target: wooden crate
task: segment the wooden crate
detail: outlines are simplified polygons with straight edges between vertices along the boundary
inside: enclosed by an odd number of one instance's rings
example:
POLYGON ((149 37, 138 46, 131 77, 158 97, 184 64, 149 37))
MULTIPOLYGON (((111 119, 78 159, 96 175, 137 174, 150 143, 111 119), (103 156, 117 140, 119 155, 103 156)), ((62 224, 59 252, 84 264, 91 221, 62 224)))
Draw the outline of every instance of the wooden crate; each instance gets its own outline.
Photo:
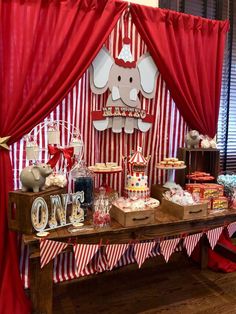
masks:
POLYGON ((43 191, 37 193, 31 192, 22 192, 22 190, 18 190, 9 192, 8 207, 8 223, 9 229, 27 234, 31 234, 36 233, 34 229, 31 222, 31 207, 34 200, 38 197, 43 197, 50 209, 50 195, 58 195, 66 193, 66 188, 51 187, 43 191))
POLYGON ((177 183, 184 187, 186 183, 193 182, 187 179, 186 175, 196 171, 200 171, 209 173, 216 178, 215 179, 214 182, 216 182, 220 169, 220 150, 211 148, 207 149, 197 148, 198 149, 178 148, 177 156, 179 160, 183 160, 186 165, 186 169, 176 171, 176 183, 177 183))
POLYGON ((189 205, 183 206, 172 202, 165 199, 163 199, 162 204, 162 210, 167 212, 170 214, 175 216, 180 219, 192 219, 203 218, 207 216, 207 210, 208 206, 207 202, 203 202, 198 204, 193 205, 189 205))
POLYGON ((129 227, 142 225, 146 225, 154 223, 155 219, 155 207, 154 209, 147 206, 145 206, 145 208, 141 210, 131 211, 125 211, 118 207, 114 205, 113 205, 110 211, 110 215, 123 226, 125 227, 129 227))
POLYGON ((159 184, 155 184, 151 186, 151 197, 156 199, 160 201, 161 204, 163 197, 163 195, 164 193, 170 189, 166 188, 159 184))

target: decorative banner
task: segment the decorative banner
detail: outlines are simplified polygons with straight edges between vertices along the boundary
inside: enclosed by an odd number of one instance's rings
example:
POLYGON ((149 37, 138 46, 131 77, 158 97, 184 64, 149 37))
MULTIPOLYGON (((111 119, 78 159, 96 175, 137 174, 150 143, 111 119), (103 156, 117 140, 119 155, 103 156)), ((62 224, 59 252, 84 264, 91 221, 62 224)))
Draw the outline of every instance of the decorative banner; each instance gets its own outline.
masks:
POLYGON ((207 231, 206 233, 210 244, 212 249, 213 250, 222 232, 223 228, 224 227, 220 227, 212 230, 207 231))
POLYGON ((122 255, 123 255, 128 248, 129 246, 129 244, 112 244, 110 245, 106 245, 106 252, 108 264, 109 270, 112 270, 113 268, 120 259, 122 255))
POLYGON ((98 250, 100 246, 99 244, 95 245, 85 244, 75 244, 73 248, 74 253, 75 257, 75 260, 77 268, 78 275, 80 275, 80 274, 90 261, 96 253, 98 250))
POLYGON ((183 244, 186 249, 188 256, 190 256, 195 247, 199 241, 202 235, 202 233, 197 233, 199 234, 195 234, 187 236, 184 240, 183 244))
POLYGON ((232 236, 236 231, 236 222, 232 222, 234 223, 229 224, 227 228, 229 236, 229 237, 233 237, 232 236))
POLYGON ((136 128, 143 132, 147 131, 152 127, 153 117, 146 112, 141 106, 139 95, 140 91, 144 97, 150 99, 155 97, 156 85, 158 70, 152 58, 149 53, 143 54, 137 62, 132 57, 130 46, 131 42, 129 38, 123 38, 124 45, 118 57, 114 59, 108 50, 104 46, 100 51, 94 60, 91 67, 91 73, 90 84, 92 92, 100 95, 106 92, 107 88, 111 92, 107 100, 106 107, 101 111, 96 111, 92 112, 92 118, 94 127, 100 131, 111 128, 114 133, 121 133, 123 128, 125 133, 132 134, 136 128))
POLYGON ((68 245, 69 244, 56 241, 48 240, 41 240, 40 243, 40 260, 41 268, 42 268, 59 254, 68 246, 68 245))
POLYGON ((149 255, 156 243, 155 241, 150 241, 152 242, 147 242, 134 244, 134 246, 135 258, 138 264, 138 265, 140 269, 142 265, 146 259, 149 255))
POLYGON ((170 239, 160 242, 161 253, 164 257, 166 262, 168 262, 170 257, 174 251, 176 247, 180 240, 180 238, 173 238, 175 239, 170 239))

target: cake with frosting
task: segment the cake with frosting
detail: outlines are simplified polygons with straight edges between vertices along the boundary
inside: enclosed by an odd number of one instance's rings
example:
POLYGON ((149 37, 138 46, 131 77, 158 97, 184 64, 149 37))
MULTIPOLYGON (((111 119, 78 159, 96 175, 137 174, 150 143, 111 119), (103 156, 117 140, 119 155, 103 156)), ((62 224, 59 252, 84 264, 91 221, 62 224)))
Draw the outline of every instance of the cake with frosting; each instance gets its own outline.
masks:
POLYGON ((149 199, 150 195, 150 190, 148 186, 148 177, 145 172, 147 167, 148 159, 143 156, 141 152, 141 148, 138 148, 138 151, 128 158, 128 173, 126 179, 126 183, 124 191, 124 195, 129 198, 134 199, 142 199, 146 200, 149 199))

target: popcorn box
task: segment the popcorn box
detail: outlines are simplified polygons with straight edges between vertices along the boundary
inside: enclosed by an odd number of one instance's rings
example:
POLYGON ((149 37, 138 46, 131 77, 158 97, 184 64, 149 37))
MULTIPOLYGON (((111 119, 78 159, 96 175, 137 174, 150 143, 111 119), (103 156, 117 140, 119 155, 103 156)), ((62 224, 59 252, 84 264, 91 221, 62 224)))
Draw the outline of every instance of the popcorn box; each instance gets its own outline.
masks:
POLYGON ((212 210, 219 210, 228 209, 228 201, 227 197, 220 197, 216 198, 213 198, 212 201, 212 210))
POLYGON ((185 188, 188 192, 193 193, 199 193, 200 195, 202 188, 202 184, 197 183, 194 183, 190 184, 186 184, 185 188))
POLYGON ((204 183, 206 184, 201 184, 203 185, 203 189, 211 189, 212 191, 216 191, 216 190, 218 191, 218 195, 219 197, 224 196, 224 186, 219 184, 209 183, 210 184, 204 183))
POLYGON ((200 198, 205 199, 213 198, 213 197, 217 198, 223 196, 224 194, 224 188, 222 185, 216 184, 210 184, 204 183, 200 184, 198 183, 194 183, 192 184, 186 184, 186 190, 190 192, 191 193, 199 193, 200 197, 200 198))
POLYGON ((180 219, 192 219, 203 218, 207 216, 207 211, 208 205, 206 201, 197 204, 189 205, 181 205, 177 204, 165 199, 163 199, 162 204, 162 210, 163 210, 175 216, 180 219))
POLYGON ((130 208, 124 208, 120 207, 114 202, 110 211, 110 216, 113 218, 124 227, 128 227, 151 224, 155 222, 155 209, 148 206, 145 206, 141 209, 133 210, 130 208))

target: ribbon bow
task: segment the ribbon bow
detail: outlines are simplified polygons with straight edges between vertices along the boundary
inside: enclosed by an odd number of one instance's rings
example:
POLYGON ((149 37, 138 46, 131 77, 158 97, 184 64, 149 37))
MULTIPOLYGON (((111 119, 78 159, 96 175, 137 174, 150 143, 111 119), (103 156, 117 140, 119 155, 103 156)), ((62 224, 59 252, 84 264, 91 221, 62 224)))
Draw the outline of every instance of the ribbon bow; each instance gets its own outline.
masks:
POLYGON ((51 168, 54 168, 59 160, 61 155, 62 154, 67 161, 67 166, 70 170, 73 164, 73 160, 72 158, 74 153, 74 149, 73 147, 63 148, 55 147, 57 146, 48 145, 48 148, 49 154, 53 156, 47 163, 48 164, 50 164, 51 168))
POLYGON ((8 145, 7 146, 7 142, 10 137, 11 136, 7 136, 5 137, 0 137, 0 150, 2 148, 8 150, 10 149, 8 145))

